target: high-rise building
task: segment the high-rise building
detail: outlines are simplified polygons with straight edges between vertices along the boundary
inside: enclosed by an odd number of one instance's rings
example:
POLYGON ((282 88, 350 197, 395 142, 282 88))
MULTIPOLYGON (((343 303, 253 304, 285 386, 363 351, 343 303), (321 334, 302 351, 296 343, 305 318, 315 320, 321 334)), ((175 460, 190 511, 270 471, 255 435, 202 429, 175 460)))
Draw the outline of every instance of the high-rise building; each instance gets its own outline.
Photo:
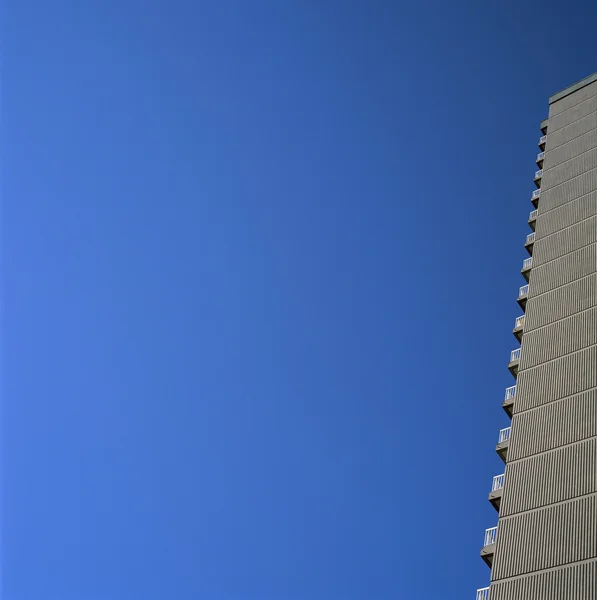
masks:
POLYGON ((597 73, 550 97, 548 118, 542 122, 534 192, 525 247, 529 254, 521 268, 527 282, 519 289, 518 300, 522 313, 515 321, 513 333, 519 343, 511 354, 509 367, 516 384, 506 390, 503 408, 511 419, 511 426, 500 431, 496 451, 505 464, 504 473, 495 476, 488 499, 497 510, 497 526, 487 529, 481 555, 491 569, 490 586, 477 591, 477 600, 597 600, 597 73))

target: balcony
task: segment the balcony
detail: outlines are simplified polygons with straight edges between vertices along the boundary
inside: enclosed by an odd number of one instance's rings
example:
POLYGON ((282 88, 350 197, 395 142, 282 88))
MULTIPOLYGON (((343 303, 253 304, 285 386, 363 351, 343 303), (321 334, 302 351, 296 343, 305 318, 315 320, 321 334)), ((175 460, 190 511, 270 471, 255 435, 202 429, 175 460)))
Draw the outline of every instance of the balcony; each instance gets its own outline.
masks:
POLYGON ((538 145, 541 151, 543 152, 545 150, 546 140, 547 142, 547 137, 548 136, 544 135, 540 138, 538 145))
POLYGON ((532 252, 535 239, 536 235, 535 232, 530 232, 526 237, 525 243, 525 247, 530 255, 532 255, 532 252))
POLYGON ((532 230, 535 231, 536 224, 536 220, 538 215, 538 210, 536 209, 532 211, 531 211, 529 215, 528 223, 532 230))
POLYGON ((529 277, 532 266, 532 257, 529 257, 523 261, 523 265, 521 271, 521 273, 528 283, 529 277))
POLYGON ((516 385, 515 385, 506 389, 505 396, 505 401, 516 398, 516 385))
POLYGON ((484 541, 484 546, 494 545, 496 543, 497 539, 497 527, 498 526, 486 529, 484 541))
POLYGON ((534 181, 538 189, 539 188, 541 187, 541 181, 543 173, 543 170, 539 169, 541 170, 539 170, 535 172, 534 181))
POLYGON ((527 284, 520 287, 517 299, 517 301, 519 305, 523 311, 525 309, 529 291, 529 285, 527 284))
POLYGON ((509 440, 510 439, 511 431, 511 427, 506 427, 508 428, 501 429, 499 433, 498 442, 499 443, 505 442, 509 440))
POLYGON ((541 193, 540 189, 533 191, 531 199, 531 201, 534 207, 537 208, 538 206, 539 201, 541 193))
POLYGON ((504 402, 512 401, 515 399, 517 386, 515 384, 514 386, 508 387, 505 392, 504 402))
POLYGON ((509 444, 510 437, 511 427, 509 427, 504 429, 500 430, 498 441, 498 443, 496 446, 496 452, 500 457, 504 463, 506 462, 507 452, 509 444))
POLYGON ((505 474, 501 474, 493 478, 491 493, 489 495, 489 501, 499 513, 499 509, 501 501, 503 490, 505 478, 505 474))
POLYGON ((476 600, 489 600, 489 593, 490 587, 485 587, 487 588, 482 588, 477 590, 476 600))
POLYGON ((505 478, 505 474, 501 474, 501 475, 496 476, 493 478, 492 487, 492 492, 497 491, 503 489, 505 478))
POLYGON ((513 411, 513 407, 516 396, 516 384, 506 389, 505 397, 503 402, 502 407, 511 419, 513 411))
POLYGON ((523 332, 525 320, 525 315, 520 315, 522 316, 517 317, 515 321, 515 326, 513 330, 513 333, 517 340, 518 340, 520 343, 523 332))
POLYGON ((514 377, 516 377, 518 372, 519 363, 520 363, 521 352, 521 348, 517 348, 511 352, 510 359, 508 366, 508 368, 514 377))
POLYGON ((491 567, 495 550, 495 545, 497 541, 497 527, 493 527, 486 530, 485 534, 484 543, 483 547, 481 551, 481 556, 488 566, 491 567))
POLYGON ((545 157, 545 153, 544 152, 540 152, 537 156, 536 158, 536 162, 539 167, 542 168, 545 157))
POLYGON ((545 135, 547 134, 548 119, 546 119, 541 123, 540 127, 542 134, 545 135))

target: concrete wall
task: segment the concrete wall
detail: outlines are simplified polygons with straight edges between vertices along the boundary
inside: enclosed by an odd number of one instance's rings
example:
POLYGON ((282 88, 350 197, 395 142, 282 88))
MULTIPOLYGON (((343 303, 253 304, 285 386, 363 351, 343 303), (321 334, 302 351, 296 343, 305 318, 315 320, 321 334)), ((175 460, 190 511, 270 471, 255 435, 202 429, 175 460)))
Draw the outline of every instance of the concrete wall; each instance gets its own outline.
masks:
POLYGON ((490 600, 597 600, 597 82, 593 82, 551 104, 548 122, 546 149, 527 306, 505 481, 498 525, 498 537, 493 565, 490 600))

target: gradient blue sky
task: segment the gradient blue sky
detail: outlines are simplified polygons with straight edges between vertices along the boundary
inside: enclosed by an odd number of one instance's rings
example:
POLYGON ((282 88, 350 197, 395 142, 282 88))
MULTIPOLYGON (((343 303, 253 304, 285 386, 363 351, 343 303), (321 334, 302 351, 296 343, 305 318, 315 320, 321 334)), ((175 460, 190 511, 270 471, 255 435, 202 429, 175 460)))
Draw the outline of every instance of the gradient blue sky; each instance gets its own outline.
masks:
POLYGON ((519 284, 540 122, 547 114, 547 96, 597 70, 596 3, 582 2, 396 2, 377 0, 155 0, 21 0, 4 4, 2 58, 2 453, 2 540, 3 600, 470 600, 490 575, 478 555, 485 527, 495 525, 496 515, 486 499, 492 477, 503 469, 493 450, 498 430, 508 424, 500 404, 511 378, 506 368, 519 284))

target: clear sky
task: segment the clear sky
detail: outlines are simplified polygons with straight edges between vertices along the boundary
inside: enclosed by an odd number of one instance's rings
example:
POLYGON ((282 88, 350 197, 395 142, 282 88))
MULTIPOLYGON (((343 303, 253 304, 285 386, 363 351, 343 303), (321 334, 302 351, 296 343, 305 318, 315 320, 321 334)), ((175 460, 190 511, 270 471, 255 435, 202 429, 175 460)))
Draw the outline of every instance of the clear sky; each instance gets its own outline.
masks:
POLYGON ((4 3, 2 21, 2 540, 3 600, 469 600, 490 576, 478 555, 485 528, 497 523, 487 499, 492 477, 504 469, 493 451, 499 429, 509 424, 500 404, 511 378, 507 369, 519 285, 540 122, 547 116, 547 96, 597 70, 596 3, 339 0, 20 0, 4 3))

